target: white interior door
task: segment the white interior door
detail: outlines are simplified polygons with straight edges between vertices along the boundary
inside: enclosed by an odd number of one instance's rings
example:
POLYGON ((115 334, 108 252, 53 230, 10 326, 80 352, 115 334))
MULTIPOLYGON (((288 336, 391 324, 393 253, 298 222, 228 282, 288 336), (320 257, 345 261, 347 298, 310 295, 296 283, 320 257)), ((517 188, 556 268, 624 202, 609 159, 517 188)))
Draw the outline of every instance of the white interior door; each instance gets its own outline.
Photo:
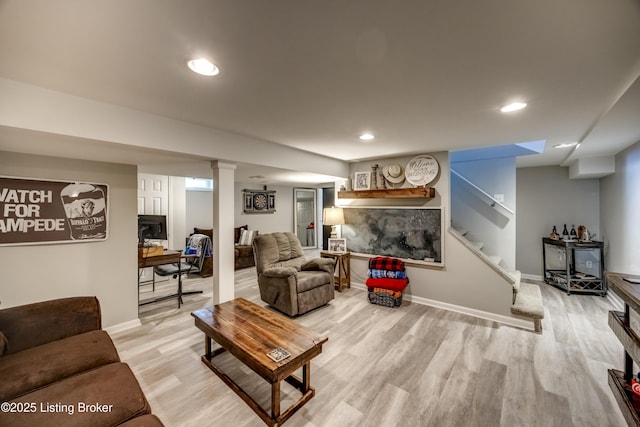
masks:
POLYGON ((169 195, 168 182, 168 176, 145 174, 138 174, 138 214, 157 215, 167 215, 169 203, 168 200, 169 195))
MULTIPOLYGON (((169 176, 145 174, 138 174, 137 210, 139 215, 145 214, 148 215, 168 215, 169 197, 169 176)), ((143 269, 139 278, 141 282, 152 280, 152 267, 143 269)), ((156 241, 155 243, 163 246, 167 248, 168 241, 156 241)))

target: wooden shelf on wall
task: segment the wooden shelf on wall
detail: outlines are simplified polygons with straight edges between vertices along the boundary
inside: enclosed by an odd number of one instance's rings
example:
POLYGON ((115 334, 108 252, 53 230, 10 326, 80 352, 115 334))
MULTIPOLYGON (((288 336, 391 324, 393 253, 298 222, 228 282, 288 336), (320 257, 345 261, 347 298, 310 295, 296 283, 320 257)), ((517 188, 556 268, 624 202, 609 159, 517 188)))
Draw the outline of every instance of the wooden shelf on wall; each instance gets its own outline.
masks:
POLYGON ((640 311, 640 290, 634 282, 640 280, 639 276, 609 272, 606 277, 610 287, 625 303, 625 312, 610 311, 608 323, 614 334, 621 342, 624 348, 625 370, 621 371, 613 369, 608 370, 609 376, 609 385, 625 419, 629 426, 640 426, 640 400, 632 390, 631 381, 634 375, 634 363, 640 363, 640 338, 631 325, 631 313, 640 311))
POLYGON ((338 191, 338 199, 359 199, 382 198, 398 199, 419 198, 431 198, 435 197, 435 188, 431 187, 418 187, 414 188, 404 188, 390 189, 368 190, 344 191, 338 191))

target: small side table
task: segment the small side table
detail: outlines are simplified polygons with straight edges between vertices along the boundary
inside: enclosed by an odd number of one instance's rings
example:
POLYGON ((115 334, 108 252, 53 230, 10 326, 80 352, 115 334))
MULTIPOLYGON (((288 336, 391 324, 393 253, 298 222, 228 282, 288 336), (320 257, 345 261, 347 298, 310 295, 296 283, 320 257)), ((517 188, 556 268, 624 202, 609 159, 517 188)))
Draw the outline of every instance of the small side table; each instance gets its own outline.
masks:
POLYGON ((350 288, 350 252, 337 252, 321 251, 320 256, 323 258, 331 258, 335 260, 335 270, 338 276, 334 276, 334 287, 340 292, 342 293, 343 287, 350 288))

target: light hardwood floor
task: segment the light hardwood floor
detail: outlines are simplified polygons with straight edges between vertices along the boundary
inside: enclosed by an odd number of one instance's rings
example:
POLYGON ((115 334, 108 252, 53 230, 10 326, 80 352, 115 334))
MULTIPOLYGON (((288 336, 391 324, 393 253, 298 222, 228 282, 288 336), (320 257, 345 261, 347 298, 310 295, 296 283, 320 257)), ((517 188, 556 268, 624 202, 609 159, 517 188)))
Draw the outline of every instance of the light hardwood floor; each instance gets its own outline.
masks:
MULTIPOLYGON (((284 425, 294 426, 595 426, 621 426, 626 425, 607 384, 607 368, 623 369, 623 348, 607 326, 607 311, 612 308, 607 299, 597 296, 568 295, 555 288, 542 284, 545 313, 542 335, 431 307, 404 302, 400 308, 389 308, 368 304, 365 291, 352 288, 340 293, 329 305, 297 318, 298 322, 329 338, 321 355, 311 361, 311 382, 317 394, 284 425)), ((205 289, 205 294, 185 297, 185 305, 178 311, 175 300, 140 307, 142 326, 112 335, 123 360, 130 364, 149 400, 153 411, 168 426, 264 426, 255 413, 199 360, 204 348, 203 334, 193 325, 192 311, 212 304, 212 279, 186 279, 185 289, 205 289)), ((222 354, 216 361, 244 388, 266 408, 271 391, 267 383, 230 355, 222 354)), ((264 305, 259 298, 254 267, 236 272, 236 295, 264 305)), ((299 397, 293 389, 283 384, 283 408, 299 397)), ((158 285, 158 293, 175 291, 175 282, 158 285)))

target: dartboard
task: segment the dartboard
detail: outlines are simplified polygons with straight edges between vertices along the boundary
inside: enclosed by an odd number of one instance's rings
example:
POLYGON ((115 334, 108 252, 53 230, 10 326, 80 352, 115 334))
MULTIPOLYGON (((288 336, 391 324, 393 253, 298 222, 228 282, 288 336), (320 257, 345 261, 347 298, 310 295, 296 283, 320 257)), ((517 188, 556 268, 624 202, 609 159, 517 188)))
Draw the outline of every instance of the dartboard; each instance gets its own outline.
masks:
POLYGON ((253 205, 255 209, 260 210, 266 209, 268 204, 267 196, 263 193, 255 193, 253 197, 253 205))

